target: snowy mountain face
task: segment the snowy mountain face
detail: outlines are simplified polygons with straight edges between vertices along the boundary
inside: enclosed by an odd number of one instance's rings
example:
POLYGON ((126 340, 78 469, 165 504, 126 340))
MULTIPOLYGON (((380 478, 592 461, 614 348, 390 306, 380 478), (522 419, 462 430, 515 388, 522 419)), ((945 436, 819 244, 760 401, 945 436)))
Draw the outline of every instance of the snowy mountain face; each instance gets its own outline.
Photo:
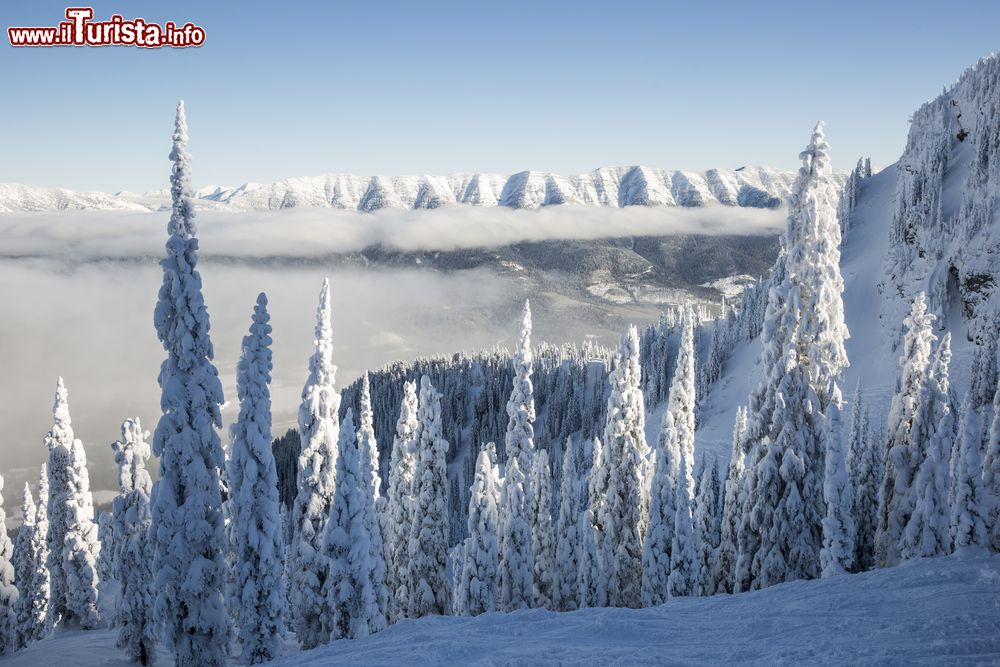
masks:
MULTIPOLYGON (((789 192, 796 173, 763 167, 742 167, 738 169, 712 169, 704 172, 677 171, 637 166, 629 167, 607 167, 574 177, 527 170, 511 175, 477 173, 442 176, 360 176, 349 174, 329 174, 312 177, 291 178, 269 184, 247 183, 238 187, 209 186, 196 192, 199 206, 237 211, 265 211, 300 207, 325 208, 371 212, 383 209, 433 209, 450 204, 527 209, 566 204, 614 207, 639 206, 669 206, 696 207, 714 204, 756 208, 778 208, 789 192)), ((38 211, 67 209, 132 210, 161 210, 169 206, 169 192, 165 190, 146 193, 122 192, 111 194, 40 188, 14 184, 0 184, 0 211, 38 211)))
POLYGON ((997 287, 1000 273, 997 257, 1000 252, 1000 74, 1000 58, 993 56, 968 69, 951 89, 914 112, 906 148, 897 165, 896 204, 893 214, 884 286, 888 297, 909 302, 919 290, 927 293, 929 310, 938 316, 942 328, 952 306, 966 319, 978 323, 986 314, 998 311, 997 287))

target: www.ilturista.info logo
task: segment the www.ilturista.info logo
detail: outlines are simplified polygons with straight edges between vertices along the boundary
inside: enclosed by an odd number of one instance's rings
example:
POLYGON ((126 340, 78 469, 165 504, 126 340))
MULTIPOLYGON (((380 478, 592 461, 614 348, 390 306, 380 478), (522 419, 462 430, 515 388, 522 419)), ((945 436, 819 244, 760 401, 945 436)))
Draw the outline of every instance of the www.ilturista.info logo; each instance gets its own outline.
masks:
POLYGON ((9 27, 8 34, 10 44, 15 47, 94 46, 133 46, 145 48, 169 47, 174 48, 199 47, 205 42, 206 34, 205 29, 190 22, 180 26, 170 20, 162 25, 139 18, 127 20, 120 15, 114 15, 107 21, 92 22, 94 13, 91 7, 70 7, 65 10, 66 20, 53 27, 9 27))

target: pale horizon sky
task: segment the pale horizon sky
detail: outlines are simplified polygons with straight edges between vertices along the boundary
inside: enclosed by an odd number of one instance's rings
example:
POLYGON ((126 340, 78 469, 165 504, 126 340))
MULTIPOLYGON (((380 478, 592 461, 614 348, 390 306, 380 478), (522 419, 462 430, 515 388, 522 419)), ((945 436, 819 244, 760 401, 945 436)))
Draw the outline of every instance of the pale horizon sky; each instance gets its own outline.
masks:
MULTIPOLYGON (((266 181, 331 172, 396 175, 539 170, 573 175, 611 164, 698 170, 752 164, 792 169, 816 119, 825 119, 835 167, 848 168, 863 154, 881 166, 894 162, 905 145, 909 115, 980 58, 999 48, 1000 3, 975 0, 829 4, 720 2, 696 4, 630 0, 614 5, 594 2, 416 3, 392 0, 378 3, 296 1, 223 7, 222 3, 94 1, 95 19, 105 20, 115 13, 159 23, 191 21, 206 28, 206 44, 198 49, 76 48, 11 48, 4 29, 0 51, 5 87, 0 119, 4 134, 0 181, 86 190, 151 190, 166 187, 172 115, 178 98, 186 99, 196 186, 266 181)), ((3 26, 57 25, 67 4, 39 0, 5 7, 3 26)))

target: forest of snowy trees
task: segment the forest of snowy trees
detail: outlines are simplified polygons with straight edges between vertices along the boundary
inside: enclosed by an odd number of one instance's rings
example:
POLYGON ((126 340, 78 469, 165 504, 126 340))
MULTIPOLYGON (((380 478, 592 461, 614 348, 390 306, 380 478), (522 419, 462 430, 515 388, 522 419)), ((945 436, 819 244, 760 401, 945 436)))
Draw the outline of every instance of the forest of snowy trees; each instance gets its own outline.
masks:
POLYGON ((402 618, 539 608, 562 611, 599 606, 635 608, 669 603, 672 598, 762 589, 781 582, 839 575, 962 550, 1000 550, 1000 392, 996 340, 979 345, 970 387, 955 387, 949 378, 950 336, 937 336, 925 295, 915 297, 904 325, 895 395, 884 423, 865 406, 860 386, 846 402, 841 385, 848 363, 839 247, 860 184, 872 171, 861 161, 841 194, 834 183, 822 124, 815 126, 791 198, 782 252, 773 272, 715 315, 702 305, 670 308, 655 326, 625 331, 617 348, 532 345, 531 304, 523 303, 517 348, 395 365, 367 374, 338 392, 333 346, 334 318, 329 281, 320 287, 313 344, 295 430, 276 439, 271 434, 271 327, 266 294, 254 303, 237 370, 238 417, 223 442, 221 408, 224 403, 201 281, 184 108, 180 103, 173 137, 170 222, 154 324, 166 356, 159 372, 162 412, 151 437, 136 416, 124 420, 114 450, 120 489, 111 513, 95 516, 83 443, 74 436, 67 388, 59 378, 36 497, 26 484, 22 501, 24 521, 13 542, 0 530, 0 652, 16 651, 60 628, 116 627, 119 646, 129 659, 145 666, 163 641, 179 666, 223 665, 230 656, 250 665, 276 658, 289 631, 304 649, 376 633, 402 618), (697 457, 700 403, 741 341, 761 341, 760 377, 733 424, 732 457, 721 465, 697 457), (646 411, 665 404, 655 441, 647 442, 646 411), (156 455, 160 475, 154 484, 145 465, 156 455))

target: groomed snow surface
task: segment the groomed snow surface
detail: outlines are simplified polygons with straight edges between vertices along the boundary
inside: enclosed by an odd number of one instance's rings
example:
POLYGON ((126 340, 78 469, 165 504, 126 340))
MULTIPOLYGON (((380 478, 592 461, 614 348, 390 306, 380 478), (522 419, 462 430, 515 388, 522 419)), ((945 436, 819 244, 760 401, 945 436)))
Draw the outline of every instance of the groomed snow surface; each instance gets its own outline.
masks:
MULTIPOLYGON (((673 600, 664 606, 640 610, 598 608, 560 614, 537 609, 509 614, 491 613, 476 617, 430 617, 401 621, 380 633, 361 640, 342 640, 309 652, 294 653, 294 642, 286 642, 289 654, 271 664, 287 667, 317 667, 331 665, 518 665, 809 664, 1000 664, 1000 557, 977 555, 909 561, 895 568, 818 580, 793 582, 743 594, 673 600)), ((40 665, 88 667, 129 665, 114 645, 114 631, 59 631, 51 638, 30 646, 0 664, 29 667, 40 665)), ((166 667, 174 663, 161 646, 155 664, 166 667)))

